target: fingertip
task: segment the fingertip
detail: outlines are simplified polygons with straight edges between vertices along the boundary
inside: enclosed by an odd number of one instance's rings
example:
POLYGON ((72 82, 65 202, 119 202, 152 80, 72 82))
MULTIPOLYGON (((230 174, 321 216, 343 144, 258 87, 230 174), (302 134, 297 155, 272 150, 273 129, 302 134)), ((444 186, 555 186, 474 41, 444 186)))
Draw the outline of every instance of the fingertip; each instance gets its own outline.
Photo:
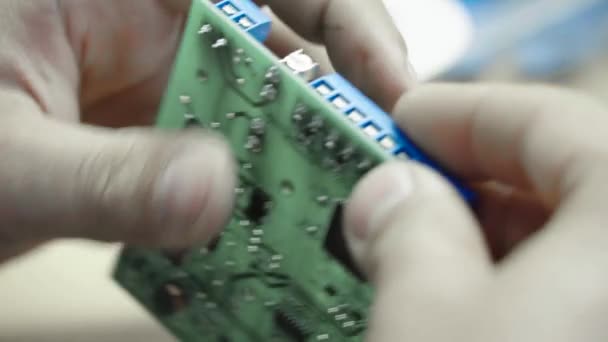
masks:
POLYGON ((209 241, 220 232, 231 211, 234 199, 235 175, 235 163, 226 144, 218 139, 210 137, 192 143, 170 161, 166 169, 158 178, 154 187, 153 196, 154 206, 158 211, 160 243, 169 247, 184 247, 196 243, 209 241))
POLYGON ((371 270, 365 259, 367 251, 386 222, 397 207, 411 195, 414 190, 411 171, 406 162, 395 161, 386 163, 371 171, 355 188, 345 209, 344 216, 344 226, 346 239, 352 254, 362 268, 369 274, 371 270))

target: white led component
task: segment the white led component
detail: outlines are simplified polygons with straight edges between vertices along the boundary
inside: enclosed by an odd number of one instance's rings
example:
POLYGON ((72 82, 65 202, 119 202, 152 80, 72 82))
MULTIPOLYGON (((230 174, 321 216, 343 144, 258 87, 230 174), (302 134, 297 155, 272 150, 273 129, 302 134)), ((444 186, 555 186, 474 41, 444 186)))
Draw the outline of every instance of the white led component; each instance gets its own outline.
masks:
POLYGON ((373 124, 369 124, 363 128, 363 130, 368 136, 372 137, 376 137, 380 132, 379 128, 375 125, 373 124))
POLYGON ((365 116, 357 110, 355 109, 348 113, 347 116, 353 123, 359 123, 365 119, 365 116))
POLYGON ((334 106, 338 109, 342 109, 346 108, 349 104, 349 101, 347 100, 343 97, 339 95, 336 97, 331 101, 334 106))
POLYGON ((283 59, 282 62, 297 75, 303 78, 307 81, 310 81, 314 79, 318 76, 320 69, 319 65, 314 61, 312 57, 306 54, 300 49, 290 54, 283 59))
POLYGON ((230 4, 225 4, 227 5, 222 6, 222 11, 228 15, 230 15, 230 16, 235 14, 238 12, 237 8, 230 4))
POLYGON ((380 140, 380 145, 386 149, 389 150, 395 148, 396 144, 395 140, 390 136, 386 136, 380 140))

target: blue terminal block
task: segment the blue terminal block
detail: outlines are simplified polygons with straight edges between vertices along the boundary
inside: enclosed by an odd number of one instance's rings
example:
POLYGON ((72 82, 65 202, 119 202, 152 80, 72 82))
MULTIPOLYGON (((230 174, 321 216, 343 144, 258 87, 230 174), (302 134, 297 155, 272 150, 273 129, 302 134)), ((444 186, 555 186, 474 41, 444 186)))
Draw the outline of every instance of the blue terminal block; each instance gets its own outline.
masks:
POLYGON ((244 30, 249 33, 260 42, 265 42, 270 33, 271 27, 271 18, 266 14, 254 3, 249 0, 224 0, 215 5, 219 9, 236 23, 244 30))
POLYGON ((430 158, 407 137, 399 128, 390 116, 343 77, 335 73, 314 80, 310 84, 313 88, 336 108, 342 112, 353 124, 357 126, 368 136, 378 142, 381 147, 394 156, 401 158, 414 160, 432 167, 448 179, 468 202, 472 202, 475 198, 474 193, 453 177, 449 175, 435 162, 430 158))

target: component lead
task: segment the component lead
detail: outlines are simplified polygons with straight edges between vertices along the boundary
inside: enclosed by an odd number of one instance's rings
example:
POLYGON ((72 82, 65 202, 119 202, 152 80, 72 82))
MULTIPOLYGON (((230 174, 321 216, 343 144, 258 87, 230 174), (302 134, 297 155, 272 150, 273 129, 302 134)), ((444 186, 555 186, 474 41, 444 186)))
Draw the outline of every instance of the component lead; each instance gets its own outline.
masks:
POLYGON ((348 317, 347 316, 346 314, 338 314, 334 316, 335 320, 338 321, 344 320, 348 317))
POLYGON ((317 335, 316 339, 319 341, 322 341, 329 340, 329 334, 319 334, 321 335, 317 335))
POLYGON ((324 205, 329 201, 329 197, 326 195, 319 195, 321 196, 317 196, 316 200, 319 204, 324 205))
POLYGON ((219 38, 210 46, 215 49, 223 47, 227 45, 228 43, 228 41, 224 38, 219 38))
POLYGON ((316 226, 307 226, 305 230, 309 233, 313 233, 317 231, 318 231, 318 227, 316 226))
POLYGON ((179 101, 183 104, 190 104, 191 102, 191 97, 186 95, 180 95, 179 97, 179 101))
POLYGON ((327 310, 328 314, 333 314, 339 312, 340 308, 338 307, 332 307, 327 310))
POLYGON ((250 243, 253 244, 260 244, 262 242, 261 238, 257 237, 251 237, 250 239, 250 243))
POLYGON ((273 101, 276 97, 278 92, 277 91, 274 85, 270 84, 265 84, 260 93, 260 96, 265 99, 269 101, 273 101))
POLYGON ((213 27, 211 25, 207 24, 205 24, 199 29, 198 33, 201 34, 205 34, 209 33, 213 31, 213 27))

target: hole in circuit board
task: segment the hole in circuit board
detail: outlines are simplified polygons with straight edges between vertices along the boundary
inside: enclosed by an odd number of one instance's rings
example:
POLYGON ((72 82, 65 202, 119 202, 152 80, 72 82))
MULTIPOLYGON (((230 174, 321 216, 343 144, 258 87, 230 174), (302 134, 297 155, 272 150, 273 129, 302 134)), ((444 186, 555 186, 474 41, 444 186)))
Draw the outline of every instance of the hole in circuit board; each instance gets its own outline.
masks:
POLYGON ((256 187, 252 192, 250 197, 249 204, 245 212, 245 214, 249 220, 256 224, 260 224, 264 218, 267 216, 272 204, 271 197, 265 192, 261 189, 256 187))

